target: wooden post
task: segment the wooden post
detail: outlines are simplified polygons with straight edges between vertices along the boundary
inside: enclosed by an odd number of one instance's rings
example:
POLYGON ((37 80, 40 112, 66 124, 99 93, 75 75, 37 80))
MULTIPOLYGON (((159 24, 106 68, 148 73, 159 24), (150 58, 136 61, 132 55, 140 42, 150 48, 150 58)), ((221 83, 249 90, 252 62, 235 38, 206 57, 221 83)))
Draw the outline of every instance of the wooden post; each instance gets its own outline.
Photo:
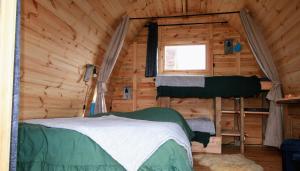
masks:
POLYGON ((187 13, 187 0, 182 0, 182 11, 183 15, 186 15, 187 13))
POLYGON ((244 129, 244 120, 245 116, 244 107, 244 99, 242 96, 240 99, 240 149, 241 153, 244 153, 244 144, 245 140, 244 129))
MULTIPOLYGON (((209 46, 209 69, 210 73, 208 73, 212 76, 214 76, 214 63, 213 48, 213 25, 212 23, 209 27, 209 43, 206 45, 209 46)), ((212 21, 212 17, 210 17, 210 21, 212 21)))
MULTIPOLYGON (((234 131, 238 131, 239 127, 238 129, 238 115, 236 114, 233 115, 234 121, 233 125, 234 123, 234 131)), ((239 104, 239 99, 235 98, 234 99, 234 107, 233 111, 237 111, 240 110, 238 106, 239 104)), ((237 144, 238 144, 238 137, 234 137, 234 143, 237 144)))
POLYGON ((16 18, 17 0, 2 0, 0 6, 0 67, 0 100, 1 104, 0 111, 0 170, 5 171, 9 170, 10 143, 11 137, 11 122, 12 112, 13 90, 14 68, 15 34, 16 22, 16 18))
MULTIPOLYGON (((237 59, 236 63, 237 61, 237 75, 241 75, 241 52, 238 52, 236 55, 236 61, 237 59)), ((238 38, 238 42, 241 42, 240 38, 238 38)))
POLYGON ((292 136, 292 129, 290 120, 288 112, 288 106, 289 105, 285 104, 283 106, 283 124, 284 132, 283 134, 285 139, 293 137, 292 136))
POLYGON ((133 88, 132 95, 133 99, 132 103, 133 111, 136 111, 137 107, 137 65, 136 67, 137 63, 137 42, 134 42, 133 45, 133 75, 132 84, 133 88))
POLYGON ((160 97, 158 98, 159 102, 159 106, 161 107, 170 108, 170 102, 171 104, 170 99, 170 97, 160 97))
POLYGON ((221 120, 222 116, 221 107, 221 97, 216 97, 215 100, 215 114, 216 130, 216 136, 220 137, 221 135, 221 120))

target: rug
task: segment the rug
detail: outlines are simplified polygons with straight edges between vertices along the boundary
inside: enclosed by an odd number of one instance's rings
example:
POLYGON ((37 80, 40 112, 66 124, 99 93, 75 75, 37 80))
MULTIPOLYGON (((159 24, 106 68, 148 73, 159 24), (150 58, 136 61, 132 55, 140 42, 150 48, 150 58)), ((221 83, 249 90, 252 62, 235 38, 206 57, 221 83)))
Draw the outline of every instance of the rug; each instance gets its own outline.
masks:
POLYGON ((255 163, 255 162, 244 157, 243 155, 239 154, 226 154, 222 155, 214 154, 200 154, 193 157, 198 161, 200 165, 208 167, 213 171, 263 171, 263 168, 259 165, 255 163))

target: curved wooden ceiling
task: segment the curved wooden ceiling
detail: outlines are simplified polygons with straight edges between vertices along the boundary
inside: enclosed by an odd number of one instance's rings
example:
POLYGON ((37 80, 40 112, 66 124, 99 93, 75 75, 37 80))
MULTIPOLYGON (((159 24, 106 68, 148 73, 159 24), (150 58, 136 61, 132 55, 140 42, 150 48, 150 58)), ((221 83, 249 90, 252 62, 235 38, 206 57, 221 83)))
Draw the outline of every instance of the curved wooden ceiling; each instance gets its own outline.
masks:
MULTIPOLYGON (((174 15, 198 13, 232 11, 237 11, 244 7, 248 9, 255 20, 260 24, 267 43, 270 48, 284 87, 284 94, 292 93, 300 94, 300 17, 300 0, 255 0, 62 0, 23 0, 22 5, 22 62, 21 67, 22 71, 21 80, 21 117, 31 113, 31 115, 43 113, 44 117, 50 115, 54 117, 61 107, 67 113, 73 114, 81 111, 86 88, 81 79, 84 72, 84 65, 88 63, 100 63, 111 36, 122 15, 127 14, 132 17, 174 15), (57 99, 62 99, 64 103, 60 103, 57 99), (65 106, 69 106, 72 110, 67 110, 65 106)), ((126 42, 130 43, 139 32, 147 21, 143 20, 136 20, 131 22, 126 42)), ((221 16, 219 19, 228 20, 232 26, 238 30, 243 31, 237 14, 221 16)), ((126 54, 126 45, 124 50, 126 54)))
MULTIPOLYGON (((128 4, 125 9, 130 17, 153 16, 169 15, 184 14, 203 13, 212 12, 237 11, 243 8, 247 8, 254 19, 261 27, 267 43, 271 51, 282 81, 285 94, 300 94, 300 31, 300 0, 222 0, 144 0, 129 0, 124 4, 128 4)), ((241 27, 238 15, 233 14, 231 15, 224 15, 219 17, 229 21, 233 27, 242 32, 242 27, 241 27)))

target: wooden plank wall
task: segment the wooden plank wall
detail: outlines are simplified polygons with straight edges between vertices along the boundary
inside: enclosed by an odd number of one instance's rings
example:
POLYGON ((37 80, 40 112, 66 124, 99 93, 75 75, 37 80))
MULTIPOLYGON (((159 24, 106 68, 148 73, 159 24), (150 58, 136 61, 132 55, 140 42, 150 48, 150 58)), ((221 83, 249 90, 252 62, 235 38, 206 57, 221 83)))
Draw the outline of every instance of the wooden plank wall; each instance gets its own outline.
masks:
MULTIPOLYGON (((148 0, 146 6, 141 0, 136 2, 135 7, 136 11, 130 9, 130 15, 138 17, 144 14, 141 12, 145 10, 144 16, 151 16, 176 14, 216 12, 225 11, 238 11, 243 8, 247 8, 254 19, 261 27, 264 36, 271 51, 283 85, 284 94, 291 94, 300 95, 300 71, 299 67, 300 61, 300 36, 299 32, 300 26, 299 22, 300 18, 300 0, 267 0, 269 1, 261 0, 257 1, 249 0, 216 1, 208 0, 188 0, 182 1, 178 0, 174 1, 167 0, 150 2, 148 0), (138 7, 144 7, 143 10, 138 7)), ((240 24, 238 15, 223 15, 219 17, 229 21, 232 26, 242 33, 244 33, 240 24)))
MULTIPOLYGON (((247 76, 254 75, 263 76, 244 38, 234 29, 228 24, 217 24, 215 25, 204 25, 160 27, 160 40, 166 40, 170 43, 187 42, 208 41, 213 59, 213 75, 243 75, 247 76), (229 55, 224 55, 224 46, 223 41, 228 38, 232 38, 236 42, 241 42, 243 46, 242 52, 229 55)), ((130 111, 137 110, 149 107, 158 106, 156 98, 156 91, 154 79, 144 77, 145 70, 146 50, 147 30, 145 27, 132 44, 130 45, 126 56, 122 57, 118 64, 119 68, 114 72, 110 81, 111 99, 111 111, 130 111), (133 99, 129 100, 122 100, 124 86, 133 88, 133 99)), ((182 113, 186 118, 205 117, 213 119, 213 99, 201 99, 193 98, 185 99, 171 98, 171 107, 182 113)), ((261 126, 261 116, 248 116, 246 119, 246 129, 249 136, 246 143, 254 144, 258 144, 262 143, 261 126)), ((224 115, 222 126, 225 128, 233 129, 233 119, 232 115, 224 115)), ((260 97, 246 100, 246 107, 260 107, 261 103, 260 97)), ((187 22, 184 19, 165 19, 158 22, 161 23, 187 22)), ((223 106, 228 109, 234 107, 232 102, 224 99, 223 106)), ((194 18, 193 20, 211 20, 211 18, 202 18, 194 18)), ((224 142, 231 142, 232 139, 229 140, 224 142)), ((190 18, 188 22, 192 21, 190 18)))
POLYGON ((97 47, 98 41, 96 37, 96 30, 98 26, 88 18, 82 18, 83 12, 78 10, 72 10, 72 8, 79 8, 75 5, 67 7, 65 1, 60 1, 59 4, 48 1, 33 1, 25 0, 23 4, 22 17, 22 63, 21 68, 22 72, 21 79, 21 112, 20 119, 71 116, 78 116, 82 114, 83 100, 86 88, 82 80, 84 72, 84 65, 88 63, 94 63, 97 55, 101 55, 104 51, 97 47), (90 28, 87 27, 85 23, 90 23, 90 28))
MULTIPOLYGON (((273 56, 273 59, 277 67, 279 74, 283 87, 284 94, 300 95, 300 31, 300 0, 283 0, 281 1, 271 1, 265 4, 261 2, 255 5, 253 4, 249 5, 249 9, 252 11, 258 11, 251 13, 257 22, 260 23, 264 36, 273 56)), ((295 138, 299 138, 300 134, 300 120, 299 118, 300 108, 292 105, 287 106, 288 111, 292 111, 294 115, 292 115, 289 125, 291 136, 295 138)))
POLYGON ((292 102, 288 100, 284 100, 284 101, 277 102, 279 103, 283 106, 284 116, 283 114, 284 128, 284 138, 287 139, 292 139, 290 138, 299 139, 300 137, 300 107, 299 102, 295 101, 292 102))
MULTIPOLYGON (((21 86, 21 119, 35 118, 76 116, 81 115, 84 96, 86 88, 81 79, 85 64, 92 63, 101 64, 101 60, 113 31, 123 14, 128 14, 132 17, 172 15, 187 13, 199 13, 225 11, 235 11, 245 7, 248 8, 255 21, 260 24, 262 30, 272 54, 283 84, 284 94, 300 95, 300 71, 299 67, 300 57, 299 45, 300 37, 299 31, 300 27, 299 0, 286 0, 254 1, 250 0, 230 1, 188 0, 184 1, 178 0, 149 1, 143 0, 134 1, 130 0, 114 0, 108 1, 88 0, 84 1, 80 0, 22 0, 22 54, 21 67, 22 71, 21 86)), ((122 58, 127 66, 125 68, 121 61, 117 66, 111 84, 117 87, 109 87, 110 91, 107 97, 108 102, 117 100, 125 106, 132 105, 136 109, 157 105, 153 93, 155 93, 154 84, 152 79, 143 78, 143 72, 145 53, 146 30, 144 30, 136 40, 136 58, 132 58, 132 52, 122 58), (135 94, 133 102, 120 100, 122 96, 121 92, 124 85, 133 86, 135 94), (116 77, 122 70, 124 77, 116 77)), ((239 32, 243 34, 238 15, 223 15, 218 18, 227 20, 238 31, 234 32, 214 25, 211 40, 213 45, 214 75, 222 75, 239 74, 244 75, 261 74, 247 47, 241 53, 233 56, 225 56, 221 53, 223 48, 222 42, 225 37, 232 36, 247 46, 243 37, 239 36, 239 32)), ((194 107, 199 100, 195 99, 188 102, 175 99, 171 103, 189 116, 199 115, 208 111, 194 107), (180 107, 186 105, 190 107, 180 107)), ((133 39, 143 26, 146 20, 138 20, 131 23, 128 38, 133 39)), ((133 47, 125 49, 125 54, 133 47)), ((126 110, 132 110, 131 106, 126 110)), ((211 103, 206 101, 200 103, 211 103)), ((115 105, 116 110, 119 105, 115 105)))
POLYGON ((260 25, 264 34, 267 43, 271 51, 274 60, 280 75, 280 78, 283 84, 284 94, 291 94, 300 95, 300 32, 299 34, 300 26, 300 0, 287 0, 277 1, 269 1, 267 2, 261 1, 257 4, 249 2, 247 5, 253 17, 260 25))
MULTIPOLYGON (((82 80, 86 64, 94 64, 101 65, 101 60, 113 32, 120 20, 122 15, 126 12, 124 7, 120 9, 122 3, 114 2, 109 3, 95 0, 84 1, 80 0, 65 0, 61 1, 53 0, 24 0, 22 3, 22 30, 21 73, 21 92, 20 119, 39 118, 81 116, 83 111, 84 98, 87 90, 86 84, 82 80)), ((127 38, 128 42, 138 33, 137 29, 143 22, 136 24, 134 21, 130 26, 127 38)), ((122 54, 126 54, 126 44, 122 54)), ((90 81, 88 85, 93 87, 94 84, 90 81)))
POLYGON ((300 108, 299 104, 290 104, 292 105, 288 105, 288 108, 286 112, 288 112, 290 118, 288 118, 288 122, 290 130, 288 130, 288 133, 289 137, 284 137, 287 138, 293 138, 300 139, 300 108))

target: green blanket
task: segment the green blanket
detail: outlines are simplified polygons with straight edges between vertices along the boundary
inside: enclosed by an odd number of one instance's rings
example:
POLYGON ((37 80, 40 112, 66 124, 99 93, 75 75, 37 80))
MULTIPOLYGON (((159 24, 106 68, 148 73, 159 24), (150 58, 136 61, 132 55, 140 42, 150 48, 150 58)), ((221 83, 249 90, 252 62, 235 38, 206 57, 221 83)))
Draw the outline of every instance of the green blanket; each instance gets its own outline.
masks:
POLYGON ((225 97, 250 97, 260 93, 261 89, 260 80, 255 76, 248 77, 238 76, 216 76, 212 77, 205 77, 205 87, 179 87, 161 86, 157 87, 157 96, 160 97, 189 98, 192 97, 198 98, 202 98, 225 97))
MULTIPOLYGON (((60 171, 71 171, 75 170, 78 171, 82 170, 87 171, 121 171, 126 170, 108 154, 97 144, 88 137, 75 131, 65 129, 51 128, 39 125, 20 123, 19 128, 18 151, 18 155, 17 170, 22 171, 39 171, 43 170, 60 171)), ((188 157, 185 149, 172 140, 170 140, 165 143, 140 167, 139 171, 169 171, 178 170, 187 171, 191 171, 192 169, 189 163, 188 157)), ((146 115, 149 111, 145 111, 146 115)), ((188 132, 191 130, 184 130, 188 132)))
POLYGON ((203 144, 204 147, 208 147, 207 146, 209 142, 210 136, 211 136, 210 133, 195 131, 194 132, 195 136, 193 137, 192 141, 195 141, 203 144))
POLYGON ((169 108, 151 107, 153 108, 149 108, 133 112, 118 112, 104 113, 100 113, 93 116, 94 117, 99 117, 105 115, 112 115, 134 119, 145 120, 152 121, 169 122, 173 122, 178 124, 184 131, 190 140, 194 137, 194 133, 193 132, 188 125, 186 121, 180 113, 175 110, 169 108))

